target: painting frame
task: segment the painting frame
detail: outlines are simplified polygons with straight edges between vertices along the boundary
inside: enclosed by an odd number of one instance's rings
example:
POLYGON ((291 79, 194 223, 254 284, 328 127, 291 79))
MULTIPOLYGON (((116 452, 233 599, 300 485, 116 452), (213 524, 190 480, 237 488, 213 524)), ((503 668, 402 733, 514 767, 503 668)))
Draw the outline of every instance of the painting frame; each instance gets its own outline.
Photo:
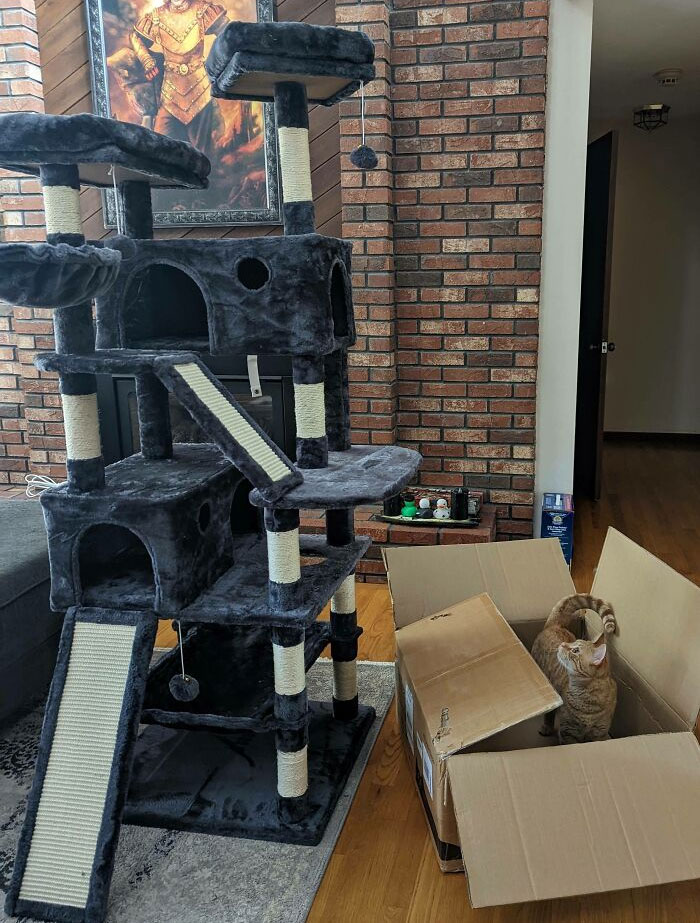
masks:
MULTIPOLYGON (((153 218, 154 228, 173 228, 191 226, 235 226, 278 225, 282 224, 280 188, 274 107, 271 103, 263 103, 263 124, 266 189, 267 206, 259 208, 244 208, 190 209, 162 211, 154 209, 153 218)), ((103 25, 102 0, 84 0, 86 9, 91 82, 94 114, 105 117, 112 117, 110 99, 106 44, 103 25)), ((108 189, 102 191, 104 226, 108 229, 117 228, 117 214, 115 192, 108 189)), ((257 21, 274 21, 274 0, 255 0, 257 21)))

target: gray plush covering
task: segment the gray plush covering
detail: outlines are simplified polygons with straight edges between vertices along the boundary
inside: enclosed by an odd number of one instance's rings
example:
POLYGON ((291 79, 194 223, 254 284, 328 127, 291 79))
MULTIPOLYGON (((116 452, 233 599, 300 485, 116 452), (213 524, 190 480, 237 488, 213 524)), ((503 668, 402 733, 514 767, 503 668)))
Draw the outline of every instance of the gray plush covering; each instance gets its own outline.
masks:
POLYGON ((174 140, 138 125, 88 114, 66 115, 49 115, 25 112, 15 112, 0 115, 0 166, 15 171, 37 175, 42 164, 77 164, 82 184, 111 188, 114 179, 109 173, 110 164, 116 166, 116 180, 148 180, 153 187, 181 187, 206 188, 211 167, 208 158, 189 144, 174 140))
POLYGON ((136 244, 119 237, 110 239, 110 245, 122 251, 122 263, 115 286, 97 302, 97 345, 101 348, 128 347, 210 350, 214 354, 249 354, 299 356, 322 356, 355 341, 350 275, 351 243, 317 234, 306 234, 297 236, 208 240, 140 240, 136 244), (203 329, 195 329, 191 322, 195 307, 190 290, 173 278, 167 301, 154 312, 151 306, 168 279, 155 273, 168 272, 169 266, 186 274, 200 292, 203 329), (267 278, 259 288, 246 287, 239 276, 246 278, 245 265, 253 266, 261 275, 248 280, 249 285, 267 278), (189 323, 177 321, 187 314, 189 323))
POLYGON ((88 245, 73 247, 66 244, 50 244, 0 243, 0 299, 8 303, 31 307, 60 307, 80 304, 106 292, 116 280, 122 253, 112 249, 92 247, 88 245))
POLYGON ((238 99, 274 100, 274 85, 288 79, 305 84, 310 102, 330 105, 354 93, 362 83, 374 79, 374 45, 364 33, 330 27, 291 22, 279 23, 261 23, 231 22, 216 40, 206 63, 214 96, 238 99))
POLYGON ((51 605, 56 611, 75 605, 120 606, 126 609, 152 608, 164 616, 175 616, 230 567, 233 559, 231 516, 233 497, 241 476, 214 445, 177 445, 172 458, 147 461, 137 454, 105 468, 106 489, 79 494, 70 491, 66 483, 42 492, 41 499, 47 526, 52 577, 51 605), (137 539, 125 544, 126 535, 113 530, 93 539, 90 549, 91 566, 87 570, 80 554, 84 531, 92 524, 126 528, 137 539), (207 517, 199 517, 205 504, 209 507, 207 517))
POLYGON ((196 361, 197 357, 194 353, 184 351, 167 353, 160 351, 117 349, 98 349, 88 355, 62 354, 51 352, 40 353, 35 360, 36 365, 40 370, 58 372, 64 374, 68 373, 83 374, 87 373, 102 374, 138 375, 153 372, 156 360, 169 360, 173 362, 183 362, 196 361))
POLYGON ((371 543, 367 537, 361 536, 343 547, 331 547, 320 535, 300 535, 300 549, 302 558, 324 558, 321 562, 302 563, 300 601, 296 609, 274 611, 268 604, 267 546, 265 536, 248 534, 236 536, 234 544, 235 565, 228 571, 208 590, 182 612, 183 622, 285 627, 300 627, 312 624, 346 577, 355 572, 357 563, 363 556, 371 543))
POLYGON ((367 503, 375 503, 396 494, 415 478, 421 462, 421 455, 413 450, 397 446, 386 446, 379 448, 371 446, 353 446, 346 452, 329 452, 327 468, 304 470, 304 483, 288 492, 282 499, 268 497, 265 490, 253 490, 250 500, 254 505, 267 507, 273 505, 285 508, 309 508, 328 509, 352 507, 367 503))

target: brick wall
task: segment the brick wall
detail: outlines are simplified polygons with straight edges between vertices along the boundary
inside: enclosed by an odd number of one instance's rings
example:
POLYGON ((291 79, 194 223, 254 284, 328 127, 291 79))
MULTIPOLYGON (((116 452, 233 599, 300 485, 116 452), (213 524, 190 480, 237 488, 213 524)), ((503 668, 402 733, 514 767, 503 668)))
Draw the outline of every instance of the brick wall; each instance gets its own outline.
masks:
MULTIPOLYGON (((62 419, 56 383, 51 376, 42 377, 33 365, 35 351, 53 346, 50 312, 0 304, 0 484, 22 483, 28 470, 60 477, 64 474, 64 448, 62 419)), ((0 112, 22 111, 42 112, 44 107, 34 0, 0 0, 0 112)), ((0 237, 4 242, 44 240, 44 220, 39 183, 34 179, 0 171, 0 237)))
MULTIPOLYGON (((381 442, 392 437, 423 452, 422 483, 447 488, 464 484, 485 489, 498 507, 499 537, 531 534, 534 475, 535 392, 541 236, 547 17, 547 0, 464 0, 455 4, 427 4, 425 0, 394 0, 391 12, 386 4, 337 4, 337 22, 366 29, 378 43, 378 80, 368 87, 367 130, 382 153, 378 176, 363 176, 346 163, 342 172, 344 236, 356 239, 356 302, 361 336, 352 363, 354 427, 360 442, 381 442)), ((358 143, 357 102, 341 107, 341 136, 344 151, 358 143)))

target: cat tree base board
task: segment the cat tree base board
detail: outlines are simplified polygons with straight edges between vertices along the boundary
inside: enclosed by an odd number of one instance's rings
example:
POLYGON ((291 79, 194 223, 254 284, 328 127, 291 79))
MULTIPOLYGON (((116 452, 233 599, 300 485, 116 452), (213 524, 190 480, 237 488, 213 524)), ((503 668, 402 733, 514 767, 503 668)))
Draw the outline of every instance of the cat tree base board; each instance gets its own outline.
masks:
POLYGON ((123 819, 125 823, 194 832, 313 846, 319 843, 375 717, 374 708, 361 705, 357 717, 349 722, 333 718, 332 703, 309 702, 308 794, 307 813, 300 821, 290 822, 280 818, 276 785, 275 733, 187 731, 157 726, 148 726, 138 739, 128 797, 123 819))

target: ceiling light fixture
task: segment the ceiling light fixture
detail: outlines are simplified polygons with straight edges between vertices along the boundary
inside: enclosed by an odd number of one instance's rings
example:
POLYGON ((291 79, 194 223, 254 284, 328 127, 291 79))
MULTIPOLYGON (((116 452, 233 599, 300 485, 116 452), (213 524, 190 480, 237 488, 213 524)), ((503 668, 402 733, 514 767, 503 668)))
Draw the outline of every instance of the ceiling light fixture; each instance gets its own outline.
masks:
POLYGON ((663 87, 671 87, 676 86, 683 76, 683 70, 679 68, 665 68, 654 73, 654 77, 659 85, 663 87))
POLYGON ((669 118, 670 106, 660 103, 646 105, 639 108, 634 111, 634 125, 646 131, 652 131, 667 124, 669 118))

